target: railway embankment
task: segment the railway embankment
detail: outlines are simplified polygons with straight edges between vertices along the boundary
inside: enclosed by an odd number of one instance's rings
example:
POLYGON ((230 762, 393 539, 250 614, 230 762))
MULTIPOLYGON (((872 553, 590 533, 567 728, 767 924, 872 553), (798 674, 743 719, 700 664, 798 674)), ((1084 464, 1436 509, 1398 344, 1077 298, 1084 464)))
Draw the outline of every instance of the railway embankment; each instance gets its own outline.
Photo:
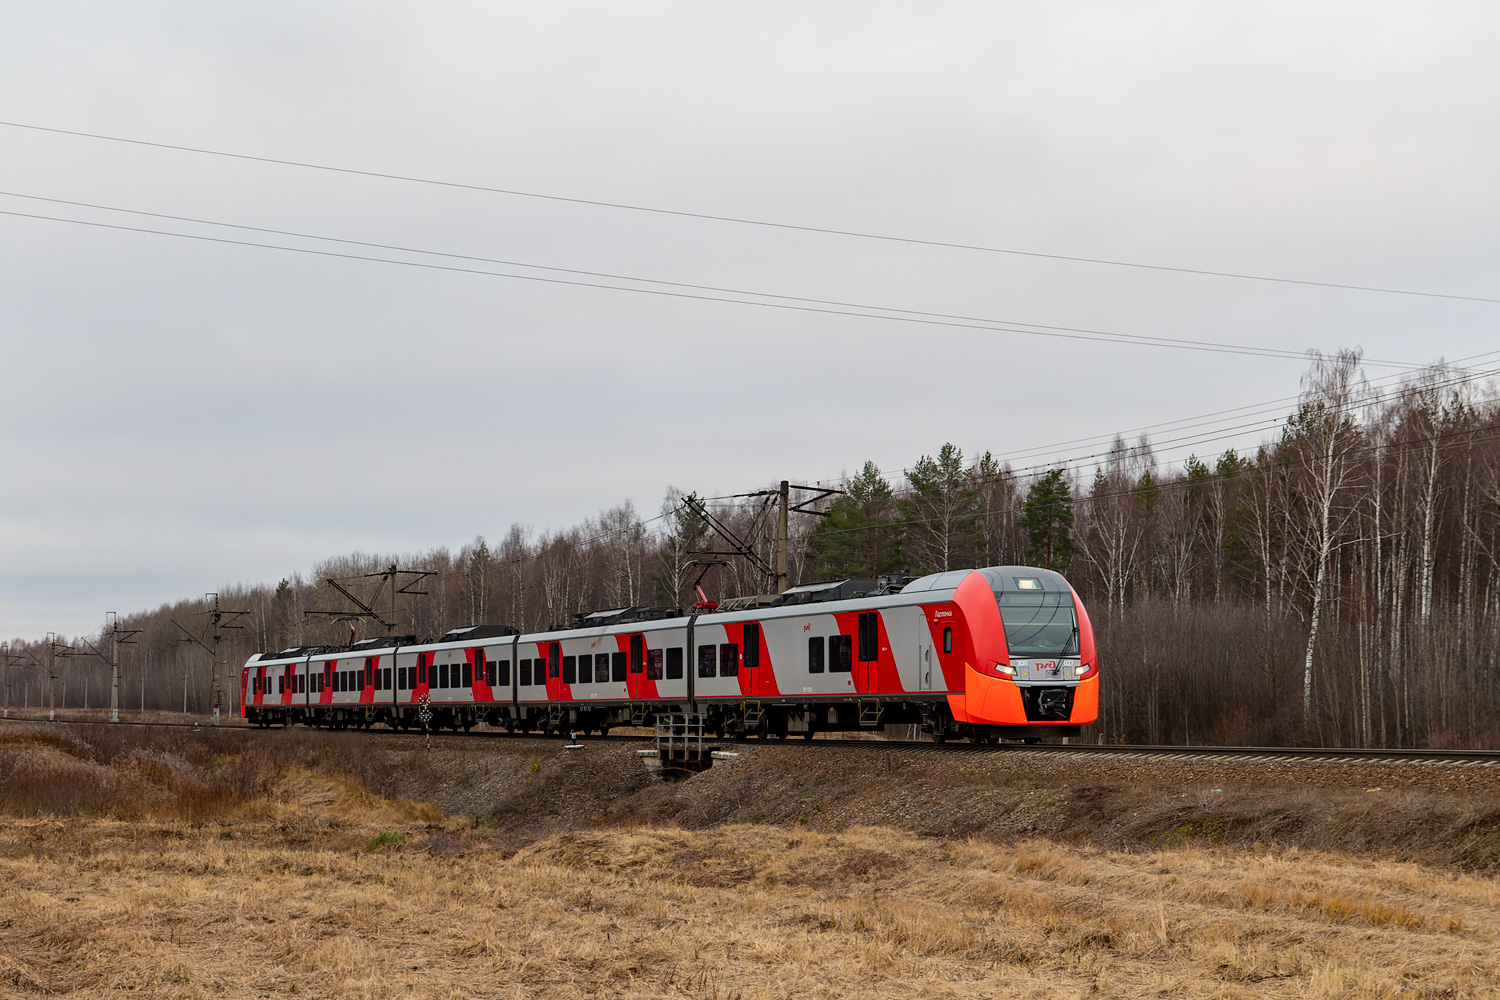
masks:
POLYGON ((1493 765, 1083 756, 1075 753, 734 744, 737 755, 688 780, 666 784, 643 767, 637 742, 591 740, 571 751, 555 740, 435 736, 374 733, 0 725, 0 995, 65 995, 413 997, 824 997, 1491 996, 1500 972, 1496 769, 1493 765))
POLYGON ((418 803, 462 819, 506 849, 562 831, 643 825, 698 830, 748 822, 823 833, 875 826, 923 837, 1008 842, 1026 838, 1131 852, 1181 847, 1327 851, 1488 873, 1500 872, 1500 762, 1137 755, 1021 748, 927 748, 864 743, 823 745, 726 743, 733 756, 684 781, 664 782, 642 760, 640 742, 586 739, 575 750, 554 739, 473 734, 414 735, 373 732, 272 731, 0 725, 0 810, 14 815, 93 812, 127 817, 155 812, 190 817, 232 812, 239 803, 282 796, 290 774, 321 774, 394 802, 418 803))

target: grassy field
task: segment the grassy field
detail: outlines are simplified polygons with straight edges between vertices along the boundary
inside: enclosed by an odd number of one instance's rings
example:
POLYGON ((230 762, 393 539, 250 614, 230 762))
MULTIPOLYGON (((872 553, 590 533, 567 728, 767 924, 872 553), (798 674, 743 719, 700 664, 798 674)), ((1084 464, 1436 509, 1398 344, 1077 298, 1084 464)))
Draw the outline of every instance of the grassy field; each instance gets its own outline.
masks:
POLYGON ((1368 858, 1254 847, 1122 851, 1030 839, 945 838, 871 826, 821 833, 800 822, 682 828, 670 817, 518 835, 514 828, 378 795, 317 746, 286 754, 88 747, 54 735, 0 732, 0 994, 93 997, 131 990, 148 996, 474 997, 1157 997, 1387 997, 1500 996, 1500 887, 1493 878, 1368 858))

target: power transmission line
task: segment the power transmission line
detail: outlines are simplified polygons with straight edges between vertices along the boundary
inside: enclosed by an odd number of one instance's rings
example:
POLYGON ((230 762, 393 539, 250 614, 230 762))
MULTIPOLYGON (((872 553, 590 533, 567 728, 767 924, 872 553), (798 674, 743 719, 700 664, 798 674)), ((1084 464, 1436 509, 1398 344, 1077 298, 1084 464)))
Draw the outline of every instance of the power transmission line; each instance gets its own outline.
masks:
MULTIPOLYGON (((1204 428, 1203 437, 1189 436, 1158 443, 1189 445, 1215 442, 1237 435, 1224 432, 1258 428, 1264 430, 1277 426, 1286 418, 1283 412, 1272 407, 1298 400, 1300 396, 1294 395, 1233 408, 1099 435, 1072 439, 1043 446, 1036 446, 992 456, 1000 463, 1047 453, 1057 448, 1078 444, 1112 444, 1115 438, 1163 428, 1176 428, 1180 425, 1198 423, 1217 424, 1241 417, 1252 417, 1267 413, 1277 414, 1273 419, 1242 424, 1235 428, 1204 428), (1222 417, 1218 421, 1207 418, 1222 417)), ((1484 378, 1500 375, 1500 369, 1479 370, 1460 366, 1464 363, 1500 354, 1500 349, 1464 357, 1444 366, 1421 366, 1383 376, 1372 381, 1378 383, 1406 377, 1436 367, 1466 373, 1433 383, 1430 388, 1447 388, 1484 378)), ((1072 466, 1100 456, 1092 454, 1080 456, 1076 455, 1010 470, 1014 475, 1034 470, 1072 466)), ((1408 389, 1403 385, 1374 393, 1365 404, 1384 402, 1408 389)), ((894 485, 912 471, 908 468, 881 472, 881 477, 894 485)), ((816 481, 820 483, 847 483, 854 477, 846 475, 816 481)), ((728 497, 714 497, 708 499, 728 499, 728 497)))
MULTIPOLYGON (((1133 334, 934 313, 880 306, 793 297, 749 291, 725 290, 725 296, 657 288, 636 288, 590 281, 496 271, 268 243, 37 214, 0 210, 0 215, 175 238, 433 270, 656 296, 801 312, 1051 338, 1156 347, 1306 361, 1307 353, 1302 351, 1133 334), (724 297, 737 294, 758 296, 777 302, 724 297)), ((1412 363, 1365 358, 1364 363, 1379 367, 1410 368, 1412 363)), ((610 280, 649 282, 660 285, 678 284, 673 282, 609 275, 610 280)), ((413 253, 451 256, 434 251, 408 250, 413 253)), ((331 238, 305 235, 307 239, 324 240, 331 238)), ((510 266, 537 267, 544 265, 519 264, 510 266)), ((205 225, 234 226, 206 221, 205 225)))
POLYGON ((572 204, 749 226, 900 244, 1165 272, 1351 291, 1485 303, 1500 303, 1500 298, 1307 279, 1051 253, 772 221, 529 191, 211 149, 0 120, 0 126, 133 145, 333 173, 572 204))
MULTIPOLYGON (((0 190, 0 196, 242 231, 360 247, 596 278, 731 295, 747 296, 810 305, 993 325, 1010 333, 1009 327, 1027 327, 1040 330, 1108 338, 1107 342, 1148 342, 1161 341, 1204 348, 1227 348, 1269 356, 1292 356, 1305 361, 1306 353, 1279 349, 1118 333, 1104 330, 1044 324, 1009 319, 974 316, 793 295, 586 270, 351 239, 263 227, 0 190)), ((45 216, 22 215, 31 218, 91 225, 96 223, 45 216)), ((188 235, 157 230, 120 227, 132 231, 161 235, 188 235)), ((1370 364, 1406 366, 1410 363, 1370 359, 1370 364)), ((257 243, 251 245, 274 249, 295 249, 257 243)), ((379 258, 384 263, 405 263, 379 258)))

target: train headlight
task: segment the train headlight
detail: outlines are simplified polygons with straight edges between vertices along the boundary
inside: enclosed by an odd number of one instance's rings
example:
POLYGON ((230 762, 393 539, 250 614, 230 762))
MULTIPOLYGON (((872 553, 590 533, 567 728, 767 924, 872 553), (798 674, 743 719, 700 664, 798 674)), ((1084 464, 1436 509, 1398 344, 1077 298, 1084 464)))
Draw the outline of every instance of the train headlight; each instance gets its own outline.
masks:
POLYGON ((1079 664, 1074 668, 1075 676, 1081 677, 1090 671, 1087 666, 1079 664))
POLYGON ((1009 665, 997 663, 995 665, 996 671, 1004 675, 1013 677, 1015 673, 1015 668, 1009 665))

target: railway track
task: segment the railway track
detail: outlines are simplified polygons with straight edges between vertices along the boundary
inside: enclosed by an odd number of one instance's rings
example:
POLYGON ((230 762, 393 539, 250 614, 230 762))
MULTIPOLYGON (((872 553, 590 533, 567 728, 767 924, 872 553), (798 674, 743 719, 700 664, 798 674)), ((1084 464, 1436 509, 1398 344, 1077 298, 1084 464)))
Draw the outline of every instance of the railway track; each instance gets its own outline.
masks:
MULTIPOLYGON (((1142 762, 1192 759, 1201 762, 1250 763, 1401 763, 1470 767, 1500 766, 1500 750, 1454 750, 1370 748, 1263 747, 1003 743, 999 744, 942 743, 877 739, 737 739, 709 737, 703 745, 722 752, 755 746, 787 753, 799 748, 822 752, 987 755, 1001 754, 1088 760, 1132 760, 1142 762)), ((172 728, 207 732, 217 727, 199 722, 70 720, 50 721, 12 718, 0 720, 0 725, 59 727, 172 728)), ((565 740, 532 734, 513 734, 483 727, 470 732, 434 731, 433 737, 535 742, 559 747, 565 740)), ((654 736, 641 734, 580 737, 582 743, 653 743, 654 736)), ((225 725, 215 731, 266 734, 277 732, 243 725, 225 725)), ((422 731, 370 730, 381 735, 421 737, 422 731)), ((355 730, 333 730, 329 733, 359 733, 355 730)))

